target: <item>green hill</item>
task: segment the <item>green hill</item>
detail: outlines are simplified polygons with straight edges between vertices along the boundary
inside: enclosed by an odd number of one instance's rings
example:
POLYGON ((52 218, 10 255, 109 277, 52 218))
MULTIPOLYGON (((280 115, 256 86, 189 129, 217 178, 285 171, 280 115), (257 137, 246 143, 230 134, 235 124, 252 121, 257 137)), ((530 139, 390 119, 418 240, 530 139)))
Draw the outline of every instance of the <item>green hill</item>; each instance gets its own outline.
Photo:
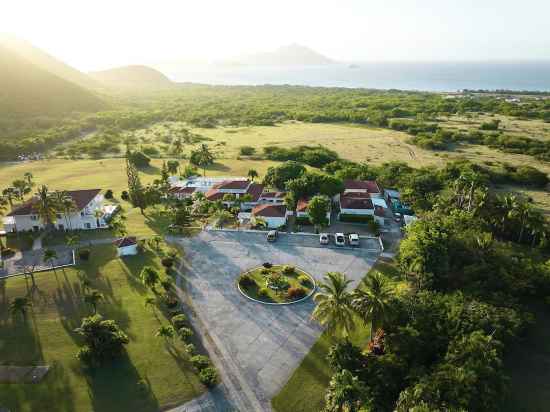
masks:
POLYGON ((62 115, 77 112, 96 111, 106 106, 104 102, 90 91, 85 89, 46 70, 32 63, 15 52, 10 48, 0 45, 0 100, 0 112, 4 117, 43 115, 62 115))
POLYGON ((147 66, 135 65, 131 65, 107 70, 93 72, 89 73, 92 78, 110 88, 125 90, 157 90, 170 88, 174 86, 173 82, 161 72, 147 66))
POLYGON ((36 47, 24 40, 9 36, 4 35, 0 37, 0 46, 6 47, 31 63, 61 78, 69 81, 85 88, 92 89, 96 89, 101 86, 89 76, 77 70, 36 47))

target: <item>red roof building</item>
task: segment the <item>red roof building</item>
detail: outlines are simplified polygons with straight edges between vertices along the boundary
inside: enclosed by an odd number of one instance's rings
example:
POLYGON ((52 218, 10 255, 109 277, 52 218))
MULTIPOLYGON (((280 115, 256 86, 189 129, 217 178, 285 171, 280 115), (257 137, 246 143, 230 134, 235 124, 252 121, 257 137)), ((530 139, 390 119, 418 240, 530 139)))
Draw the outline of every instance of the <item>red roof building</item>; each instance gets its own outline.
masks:
MULTIPOLYGON (((75 204, 78 211, 80 211, 83 209, 100 193, 101 189, 88 189, 84 190, 67 191, 65 193, 71 198, 75 204)), ((31 215, 35 213, 35 206, 38 202, 38 197, 34 197, 20 205, 16 207, 6 216, 20 216, 31 215)))
POLYGON ((380 195, 381 191, 376 181, 368 180, 344 180, 343 185, 344 183, 344 193, 349 192, 363 192, 371 194, 376 194, 380 195))

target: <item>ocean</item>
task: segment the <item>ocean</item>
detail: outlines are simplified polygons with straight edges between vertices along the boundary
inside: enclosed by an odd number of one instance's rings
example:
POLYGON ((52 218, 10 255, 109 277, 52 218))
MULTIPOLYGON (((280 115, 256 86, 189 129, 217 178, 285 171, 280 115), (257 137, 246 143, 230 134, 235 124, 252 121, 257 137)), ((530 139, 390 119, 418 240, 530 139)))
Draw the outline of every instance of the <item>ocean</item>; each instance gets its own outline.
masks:
POLYGON ((223 85, 260 85, 269 84, 278 85, 282 84, 331 87, 391 89, 433 91, 456 91, 464 89, 481 89, 494 90, 499 89, 537 91, 550 91, 550 60, 548 61, 498 62, 474 62, 454 63, 450 62, 424 63, 354 63, 317 66, 288 66, 284 67, 262 66, 238 66, 208 65, 179 66, 173 65, 158 68, 175 81, 223 85))

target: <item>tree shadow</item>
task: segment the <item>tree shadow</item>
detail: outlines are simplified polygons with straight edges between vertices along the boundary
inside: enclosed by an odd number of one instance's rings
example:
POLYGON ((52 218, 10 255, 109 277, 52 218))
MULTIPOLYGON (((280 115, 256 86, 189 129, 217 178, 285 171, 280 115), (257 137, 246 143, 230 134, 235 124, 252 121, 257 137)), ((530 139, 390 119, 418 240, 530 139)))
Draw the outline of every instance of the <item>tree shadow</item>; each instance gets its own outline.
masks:
POLYGON ((140 173, 146 174, 149 175, 157 175, 161 172, 160 171, 159 167, 158 167, 150 165, 147 167, 138 169, 140 173))
POLYGON ((214 163, 206 168, 206 170, 211 171, 221 171, 226 172, 231 170, 229 167, 219 162, 214 162, 214 163))
POLYGON ((172 222, 167 212, 163 211, 157 208, 147 210, 145 218, 145 224, 149 227, 155 232, 159 234, 166 233, 169 226, 172 222))
POLYGON ((84 375, 89 386, 89 394, 92 401, 93 410, 100 411, 158 411, 160 407, 159 403, 152 390, 148 378, 140 375, 126 352, 122 356, 100 367, 86 370, 84 375))

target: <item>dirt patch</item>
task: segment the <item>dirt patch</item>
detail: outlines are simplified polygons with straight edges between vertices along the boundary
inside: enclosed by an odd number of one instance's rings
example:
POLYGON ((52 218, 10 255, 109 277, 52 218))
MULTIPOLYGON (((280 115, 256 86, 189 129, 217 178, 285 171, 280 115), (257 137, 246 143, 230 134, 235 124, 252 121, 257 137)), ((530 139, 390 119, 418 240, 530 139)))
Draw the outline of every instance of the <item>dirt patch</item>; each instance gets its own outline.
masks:
POLYGON ((4 384, 9 383, 39 383, 45 376, 49 370, 49 366, 4 366, 0 365, 0 383, 4 384))

